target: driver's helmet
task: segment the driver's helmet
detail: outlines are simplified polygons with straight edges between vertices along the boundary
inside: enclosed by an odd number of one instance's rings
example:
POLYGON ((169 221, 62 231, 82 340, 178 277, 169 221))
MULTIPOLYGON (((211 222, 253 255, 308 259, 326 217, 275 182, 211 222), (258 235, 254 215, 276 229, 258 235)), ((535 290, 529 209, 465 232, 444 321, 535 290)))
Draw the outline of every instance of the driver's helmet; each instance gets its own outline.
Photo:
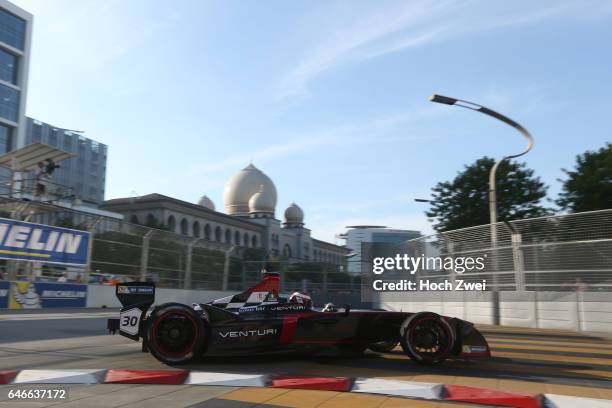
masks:
POLYGON ((333 303, 327 303, 322 310, 324 312, 336 312, 337 310, 337 309, 333 303))
POLYGON ((289 299, 289 303, 298 304, 302 304, 307 308, 311 308, 312 306, 312 301, 311 297, 305 294, 298 291, 294 291, 290 296, 289 299))

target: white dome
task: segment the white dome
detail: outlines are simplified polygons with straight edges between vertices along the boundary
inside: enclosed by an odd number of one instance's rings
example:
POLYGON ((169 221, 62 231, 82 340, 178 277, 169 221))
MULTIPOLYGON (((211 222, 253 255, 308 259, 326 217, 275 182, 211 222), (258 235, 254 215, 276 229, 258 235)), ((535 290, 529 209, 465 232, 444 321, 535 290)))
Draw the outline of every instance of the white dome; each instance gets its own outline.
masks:
POLYGON ((303 224, 304 220, 304 215, 303 211, 297 204, 293 203, 285 210, 284 216, 286 223, 298 223, 303 224))
POLYGON ((199 199, 198 204, 198 205, 202 206, 213 211, 215 210, 215 206, 213 202, 208 196, 204 195, 199 199))
POLYGON ((250 213, 274 213, 275 207, 275 197, 265 191, 265 188, 262 184, 259 191, 252 196, 249 200, 248 205, 250 213))
POLYGON ((262 185, 264 193, 267 197, 268 203, 271 203, 273 213, 277 200, 277 192, 274 184, 268 176, 251 164, 248 166, 240 171, 231 178, 226 185, 224 193, 224 202, 226 213, 230 215, 248 215, 249 211, 249 201, 253 195, 259 192, 262 185))

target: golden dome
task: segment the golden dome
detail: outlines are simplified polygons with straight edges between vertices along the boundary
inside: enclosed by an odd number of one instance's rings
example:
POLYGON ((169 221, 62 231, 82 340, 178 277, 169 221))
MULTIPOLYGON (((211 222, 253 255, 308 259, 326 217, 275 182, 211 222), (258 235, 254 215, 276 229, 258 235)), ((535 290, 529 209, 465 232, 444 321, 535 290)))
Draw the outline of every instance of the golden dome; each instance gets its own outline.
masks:
POLYGON ((251 196, 248 203, 250 213, 274 213, 275 209, 275 202, 273 199, 272 195, 267 193, 264 186, 262 185, 257 193, 251 196))
POLYGON ((249 199, 258 192, 263 185, 263 190, 262 194, 266 195, 266 203, 271 204, 273 213, 277 200, 277 192, 274 184, 270 178, 260 170, 256 168, 253 164, 250 164, 229 179, 224 191, 224 202, 226 213, 230 215, 248 215, 249 211, 249 199))
POLYGON ((304 214, 302 209, 295 203, 291 203, 291 204, 285 211, 284 215, 285 219, 285 223, 290 224, 290 223, 295 224, 295 223, 299 224, 303 224, 304 220, 304 214))
POLYGON ((213 202, 208 196, 204 195, 199 199, 198 204, 198 205, 202 206, 213 211, 215 210, 215 206, 213 202))

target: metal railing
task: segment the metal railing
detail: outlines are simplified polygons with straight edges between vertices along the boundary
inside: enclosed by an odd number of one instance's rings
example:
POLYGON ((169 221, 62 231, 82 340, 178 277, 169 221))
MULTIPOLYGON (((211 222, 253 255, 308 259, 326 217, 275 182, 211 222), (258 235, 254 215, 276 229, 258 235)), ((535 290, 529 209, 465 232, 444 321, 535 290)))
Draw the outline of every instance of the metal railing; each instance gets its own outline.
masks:
MULTIPOLYGON (((612 209, 544 217, 497 223, 498 242, 493 247, 490 239, 491 229, 489 225, 485 225, 440 233, 411 240, 398 246, 398 252, 408 253, 414 256, 459 258, 483 256, 485 267, 481 270, 461 273, 460 278, 468 282, 486 279, 489 290, 510 291, 589 291, 612 292, 612 209)), ((432 281, 455 279, 460 275, 450 271, 423 268, 412 279, 428 278, 432 281)))
POLYGON ((82 267, 68 267, 34 262, 0 260, 0 279, 29 279, 53 281, 64 275, 70 282, 85 282, 93 284, 111 284, 128 281, 154 281, 158 287, 193 289, 240 291, 260 281, 262 267, 272 264, 283 275, 282 290, 288 292, 300 288, 316 294, 351 294, 359 298, 359 278, 348 275, 339 264, 315 262, 299 262, 284 259, 270 260, 262 248, 236 246, 217 241, 180 235, 167 231, 130 223, 119 219, 96 215, 49 203, 22 200, 0 197, 0 217, 16 219, 50 225, 91 231, 91 249, 89 265, 82 267))
POLYGON ((77 199, 76 193, 73 187, 60 183, 50 176, 39 178, 28 176, 14 181, 10 175, 0 171, 0 197, 16 197, 43 202, 53 203, 64 201, 64 202, 73 201, 77 199), (38 191, 38 184, 44 187, 44 191, 38 191))
MULTIPOLYGON (((24 279, 55 280, 64 273, 70 281, 110 284, 120 281, 151 280, 161 287, 239 291, 259 281, 263 265, 270 262, 262 248, 236 247, 220 242, 184 236, 127 222, 116 218, 105 217, 51 204, 0 197, 0 217, 10 218, 91 231, 93 237, 89 265, 81 268, 56 266, 28 262, 0 260, 0 271, 5 279, 24 279)), ((461 274, 461 279, 469 282, 487 279, 489 290, 510 291, 571 291, 612 292, 612 209, 497 223, 498 242, 494 248, 490 241, 491 226, 485 225, 440 233, 407 241, 398 246, 397 251, 419 256, 460 258, 470 256, 486 256, 485 269, 461 274)), ((296 262, 280 259, 272 261, 276 270, 282 272, 283 292, 304 289, 321 297, 332 294, 359 297, 361 287, 371 275, 371 266, 363 263, 362 276, 349 275, 341 265, 308 261, 296 262)), ((433 282, 456 278, 457 274, 445 270, 422 269, 412 279, 426 277, 433 282)))

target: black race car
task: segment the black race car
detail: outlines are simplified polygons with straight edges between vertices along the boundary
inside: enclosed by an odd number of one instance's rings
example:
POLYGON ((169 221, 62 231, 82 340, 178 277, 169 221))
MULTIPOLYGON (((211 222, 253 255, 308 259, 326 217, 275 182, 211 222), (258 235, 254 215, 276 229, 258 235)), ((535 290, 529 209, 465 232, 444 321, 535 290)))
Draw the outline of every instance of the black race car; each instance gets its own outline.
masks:
POLYGON ((119 319, 108 319, 108 328, 111 333, 118 331, 122 335, 136 341, 142 338, 142 351, 151 353, 160 361, 170 364, 187 363, 206 356, 260 355, 265 353, 296 352, 319 354, 361 353, 368 349, 379 352, 389 352, 399 344, 409 357, 421 364, 437 364, 448 358, 490 357, 490 348, 482 335, 470 322, 429 312, 412 313, 377 310, 354 310, 347 306, 337 309, 330 304, 320 310, 303 303, 294 303, 279 295, 280 279, 279 274, 266 272, 258 284, 239 294, 207 303, 188 305, 177 303, 168 303, 150 308, 154 301, 155 288, 153 283, 124 283, 116 285, 116 294, 122 306, 119 319))

